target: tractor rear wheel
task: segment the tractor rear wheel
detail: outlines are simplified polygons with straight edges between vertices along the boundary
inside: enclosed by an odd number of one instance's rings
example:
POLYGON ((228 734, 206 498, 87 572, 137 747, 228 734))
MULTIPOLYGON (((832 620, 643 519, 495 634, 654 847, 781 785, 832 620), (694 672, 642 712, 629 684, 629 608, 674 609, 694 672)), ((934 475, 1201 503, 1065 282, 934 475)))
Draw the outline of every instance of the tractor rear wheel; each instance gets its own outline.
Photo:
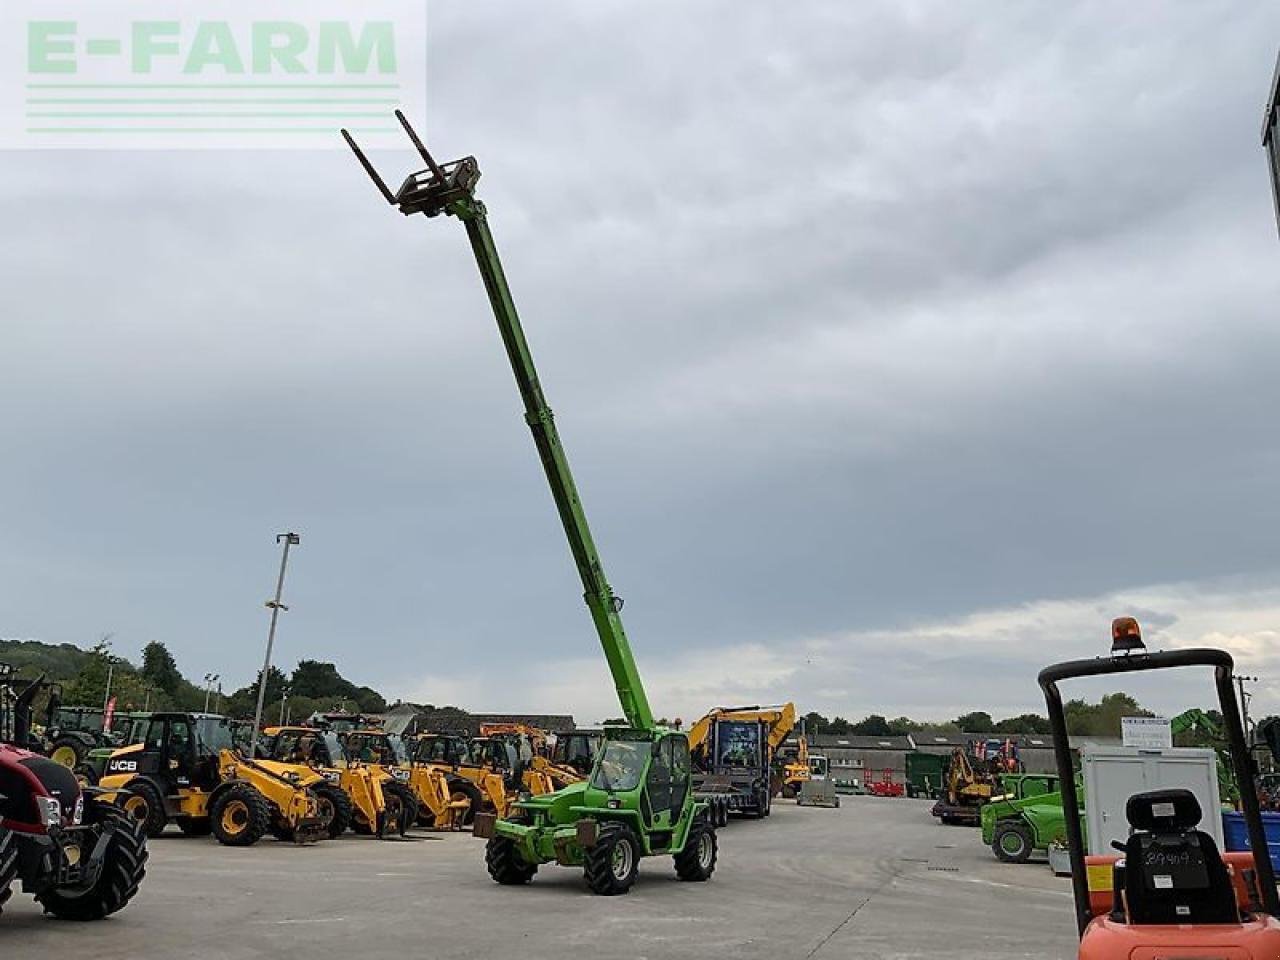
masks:
POLYGON ((145 867, 148 855, 145 833, 140 823, 112 805, 99 802, 90 802, 85 817, 105 831, 111 832, 98 880, 88 892, 74 896, 63 896, 57 888, 38 894, 36 898, 47 912, 61 919, 81 921, 99 920, 122 909, 135 895, 146 872, 145 867))
POLYGON ((143 779, 135 779, 127 784, 125 788, 130 793, 121 799, 119 805, 127 815, 141 826, 147 837, 151 838, 159 836, 164 830, 168 821, 164 806, 163 798, 158 788, 150 781, 143 779))
POLYGON ((595 844, 587 850, 584 862, 584 875, 588 885, 595 894, 607 896, 625 894, 636 881, 641 850, 639 840, 630 828, 623 823, 610 822, 601 824, 595 844))
POLYGON ((325 828, 327 835, 330 839, 338 839, 350 828, 354 809, 350 796, 339 787, 331 783, 325 782, 314 787, 312 791, 316 794, 318 816, 325 828))
POLYGON ((1007 820, 997 824, 992 844, 992 850, 999 860, 1010 863, 1024 863, 1029 860, 1033 850, 1034 843, 1031 828, 1022 820, 1007 820))
POLYGON ((74 770, 83 763, 87 758, 89 747, 83 740, 76 736, 68 734, 56 738, 50 746, 48 757, 55 762, 70 769, 74 770))
MULTIPOLYGON (((485 858, 487 870, 494 881, 503 885, 527 885, 537 873, 538 865, 525 863, 514 842, 508 838, 496 835, 489 838, 486 845, 485 858)), ((512 822, 523 823, 522 819, 512 818, 512 822)))
POLYGON ((248 846, 257 842, 269 829, 272 821, 270 804, 256 788, 247 783, 235 783, 217 796, 209 810, 212 833, 221 844, 233 846, 248 846))
POLYGON ((389 780, 382 785, 386 808, 383 825, 383 836, 394 834, 402 837, 409 827, 416 821, 418 814, 418 802, 412 791, 399 781, 389 780))
POLYGON ((703 816, 699 816, 691 826, 683 849, 673 857, 678 878, 683 881, 702 882, 708 880, 714 872, 718 855, 718 842, 714 828, 703 816))

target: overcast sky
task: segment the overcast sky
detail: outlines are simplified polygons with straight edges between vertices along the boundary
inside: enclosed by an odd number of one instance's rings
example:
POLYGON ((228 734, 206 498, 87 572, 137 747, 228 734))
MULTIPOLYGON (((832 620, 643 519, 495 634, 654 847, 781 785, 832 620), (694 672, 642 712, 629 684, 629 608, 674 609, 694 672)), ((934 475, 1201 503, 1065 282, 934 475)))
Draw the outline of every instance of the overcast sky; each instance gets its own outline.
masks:
MULTIPOLYGON (((1275 3, 802 3, 432 2, 427 134, 440 156, 477 155, 493 227, 656 712, 693 717, 716 703, 797 700, 804 710, 949 718, 966 709, 1043 710, 1034 674, 1051 660, 1105 651, 1111 616, 1137 612, 1156 644, 1225 644, 1261 677, 1255 709, 1280 712, 1280 436, 1280 250, 1258 131, 1280 37, 1275 3)), ((567 710, 588 721, 619 712, 461 225, 400 217, 382 205, 348 154, 334 152, 0 153, 0 452, 0 635, 88 645, 104 631, 131 657, 150 639, 167 642, 188 677, 218 671, 229 688, 251 679, 261 657, 280 529, 299 530, 277 660, 334 659, 346 675, 396 696, 481 710, 567 710)), ((1129 688, 1168 711, 1209 701, 1208 677, 1129 688)), ((395 178, 415 166, 408 151, 375 158, 395 178)))

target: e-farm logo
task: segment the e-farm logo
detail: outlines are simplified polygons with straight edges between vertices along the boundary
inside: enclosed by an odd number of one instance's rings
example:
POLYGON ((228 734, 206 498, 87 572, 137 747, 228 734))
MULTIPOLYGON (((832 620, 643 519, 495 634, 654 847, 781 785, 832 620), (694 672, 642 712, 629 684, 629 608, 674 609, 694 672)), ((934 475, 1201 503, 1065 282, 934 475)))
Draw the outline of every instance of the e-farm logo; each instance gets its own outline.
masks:
POLYGON ((425 0, 4 0, 0 10, 0 146, 11 148, 100 148, 315 147, 345 148, 337 129, 347 127, 373 144, 398 133, 392 113, 397 108, 422 117, 425 105, 425 0))

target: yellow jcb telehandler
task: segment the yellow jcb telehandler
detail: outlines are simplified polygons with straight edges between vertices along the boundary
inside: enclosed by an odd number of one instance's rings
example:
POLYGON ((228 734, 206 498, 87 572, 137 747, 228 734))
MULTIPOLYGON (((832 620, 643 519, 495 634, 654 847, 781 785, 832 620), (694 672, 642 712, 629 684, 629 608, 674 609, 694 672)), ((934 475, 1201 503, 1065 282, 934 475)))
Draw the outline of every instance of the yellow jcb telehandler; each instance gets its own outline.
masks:
MULTIPOLYGON (((558 762, 552 757, 551 736, 545 730, 519 723, 485 723, 480 726, 481 739, 505 741, 515 748, 521 783, 524 791, 534 796, 550 793, 585 779, 585 775, 570 765, 558 762)), ((508 751, 492 749, 492 753, 505 759, 509 756, 508 751)))
POLYGON ((368 813, 358 805, 350 826, 358 833, 370 833, 377 836, 389 836, 391 832, 401 835, 417 821, 421 804, 408 782, 408 772, 402 761, 402 753, 396 747, 396 743, 385 731, 367 727, 366 730, 354 730, 338 737, 343 753, 341 764, 348 768, 364 768, 370 777, 372 788, 381 795, 381 801, 387 810, 384 815, 384 826, 379 829, 378 820, 370 818, 368 813))
POLYGON ((260 749, 267 761, 288 765, 300 765, 319 774, 327 782, 324 790, 317 789, 320 799, 320 816, 331 838, 338 838, 349 828, 381 838, 394 835, 403 835, 412 823, 413 798, 392 774, 375 765, 366 764, 348 757, 338 736, 333 731, 303 726, 267 727, 260 749))
POLYGON ((503 816, 516 797, 516 790, 508 788, 507 777, 494 769, 491 759, 484 754, 493 749, 491 740, 473 741, 461 735, 428 733, 419 735, 408 742, 410 769, 415 776, 430 778, 432 783, 442 784, 449 797, 450 811, 450 824, 470 825, 478 812, 493 812, 503 816))
POLYGON ((321 775, 299 768, 247 759, 238 750, 233 722, 219 715, 158 712, 151 715, 143 741, 116 751, 107 762, 99 787, 143 827, 148 836, 158 836, 172 820, 187 836, 214 835, 222 844, 247 847, 269 832, 283 839, 305 842, 324 838, 327 834, 319 816, 318 793, 326 782, 321 775))

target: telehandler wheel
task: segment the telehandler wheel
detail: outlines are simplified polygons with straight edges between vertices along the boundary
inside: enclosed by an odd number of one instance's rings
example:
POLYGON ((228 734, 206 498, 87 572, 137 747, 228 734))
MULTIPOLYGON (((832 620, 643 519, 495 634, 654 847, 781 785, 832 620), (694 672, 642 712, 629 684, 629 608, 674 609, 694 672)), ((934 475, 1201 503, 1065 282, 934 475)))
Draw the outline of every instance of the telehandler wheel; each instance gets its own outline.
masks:
POLYGON ((468 781, 459 779, 450 784, 450 798, 451 802, 467 801, 469 805, 462 817, 462 826, 469 826, 474 822, 475 814, 481 809, 482 799, 479 789, 473 784, 468 781))
POLYGON ((99 833, 109 831, 110 835, 98 880, 88 892, 65 897, 57 888, 37 894, 36 899, 47 912, 61 919, 80 921, 99 920, 122 909, 135 895, 144 876, 148 854, 145 834, 141 824, 113 805, 91 801, 86 812, 86 819, 99 827, 99 833))
MULTIPOLYGON (((527 864, 520 855, 514 843, 509 838, 494 836, 487 841, 485 855, 486 866, 492 879, 501 885, 527 885, 536 875, 538 868, 537 864, 527 864)), ((524 823, 524 819, 512 818, 512 822, 524 823)))
POLYGON ((594 893, 606 896, 624 894, 632 887, 637 877, 640 854, 640 843, 634 832, 625 823, 609 822, 601 825, 595 845, 586 851, 584 863, 584 876, 588 885, 594 893))
POLYGON ((1007 820, 997 824, 992 844, 992 850, 999 860, 1009 863, 1024 863, 1028 861, 1033 851, 1034 842, 1031 829, 1021 820, 1007 820))
POLYGON ((386 811, 383 823, 383 836, 395 834, 402 837, 418 817, 418 802, 412 791, 402 783, 392 780, 383 784, 383 792, 386 805, 386 811))
POLYGON ((207 817, 185 817, 176 817, 176 822, 183 835, 190 837, 208 837, 212 831, 211 820, 207 817))
POLYGON ((257 842, 269 829, 272 821, 270 804, 256 788, 246 783, 234 783, 218 796, 210 807, 209 816, 213 834, 221 844, 233 846, 248 846, 257 842))
POLYGON ((315 786, 313 790, 316 796, 318 817, 324 825, 329 839, 336 839, 342 836, 351 826, 354 808, 351 799, 347 793, 338 786, 326 782, 315 786))
POLYGON ((125 785, 130 795, 123 796, 120 801, 120 806, 127 815, 140 824, 147 837, 152 838, 159 836, 164 830, 168 822, 168 818, 164 808, 163 798, 155 785, 146 779, 136 779, 125 785))
POLYGON ((700 882, 708 880, 714 872, 718 855, 718 842, 714 827, 703 817, 699 816, 692 824, 683 850, 673 857, 678 878, 683 881, 700 882))

